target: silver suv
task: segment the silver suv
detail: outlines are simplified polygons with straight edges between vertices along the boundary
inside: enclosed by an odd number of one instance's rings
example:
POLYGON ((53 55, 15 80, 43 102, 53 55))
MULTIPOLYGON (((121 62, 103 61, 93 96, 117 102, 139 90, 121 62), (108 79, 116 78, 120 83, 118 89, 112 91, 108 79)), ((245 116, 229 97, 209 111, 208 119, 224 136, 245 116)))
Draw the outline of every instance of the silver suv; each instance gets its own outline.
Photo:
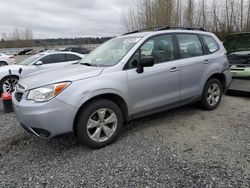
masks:
POLYGON ((14 110, 22 126, 29 132, 41 138, 51 138, 65 133, 74 132, 80 142, 92 148, 100 148, 112 143, 121 131, 123 124, 133 119, 190 103, 198 102, 204 110, 214 110, 220 103, 223 93, 231 83, 231 76, 225 49, 219 39, 213 34, 205 31, 185 29, 164 29, 148 32, 133 32, 113 39, 105 43, 88 55, 78 64, 74 64, 60 69, 42 72, 27 76, 20 81, 13 95, 14 110))

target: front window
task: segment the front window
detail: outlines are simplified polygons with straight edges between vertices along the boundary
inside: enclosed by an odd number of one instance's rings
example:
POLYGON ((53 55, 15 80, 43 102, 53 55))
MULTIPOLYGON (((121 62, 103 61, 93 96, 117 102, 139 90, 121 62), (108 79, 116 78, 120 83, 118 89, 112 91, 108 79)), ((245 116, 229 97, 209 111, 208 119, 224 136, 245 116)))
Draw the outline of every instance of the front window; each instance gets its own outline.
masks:
POLYGON ((135 44, 139 42, 141 38, 139 37, 124 37, 120 38, 116 38, 109 41, 105 43, 92 52, 84 58, 81 62, 86 64, 86 63, 91 65, 96 66, 106 67, 116 65, 135 45, 135 44))
POLYGON ((40 58, 40 57, 44 55, 45 54, 38 54, 34 55, 26 59, 19 63, 21 65, 28 65, 32 64, 32 63, 40 58))
POLYGON ((47 56, 42 58, 40 61, 42 61, 44 65, 45 64, 57 63, 61 63, 66 61, 66 54, 50 54, 52 55, 47 55, 47 56))
POLYGON ((156 64, 165 63, 171 61, 172 61, 175 59, 175 55, 173 38, 171 34, 167 34, 165 35, 161 35, 153 37, 147 40, 137 51, 130 60, 127 66, 128 66, 128 69, 132 69, 133 68, 138 67, 139 59, 139 51, 140 53, 140 57, 144 57, 149 56, 154 58, 154 63, 156 64))

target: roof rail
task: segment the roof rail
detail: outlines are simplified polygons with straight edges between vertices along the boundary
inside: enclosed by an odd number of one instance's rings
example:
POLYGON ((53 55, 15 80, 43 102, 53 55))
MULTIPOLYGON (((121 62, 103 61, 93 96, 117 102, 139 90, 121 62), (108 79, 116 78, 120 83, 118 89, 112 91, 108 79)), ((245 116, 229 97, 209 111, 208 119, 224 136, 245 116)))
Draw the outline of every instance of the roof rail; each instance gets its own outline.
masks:
POLYGON ((163 28, 161 27, 151 27, 149 28, 141 29, 133 31, 123 34, 124 35, 132 34, 137 33, 144 31, 149 31, 154 30, 152 31, 157 31, 157 29, 163 28))
POLYGON ((176 30, 178 29, 183 30, 197 30, 206 32, 207 31, 203 28, 199 28, 185 27, 173 27, 168 26, 164 27, 154 27, 142 29, 133 31, 123 34, 124 35, 132 34, 137 33, 144 31, 152 31, 150 30, 156 31, 171 30, 171 29, 176 30))
POLYGON ((203 28, 199 28, 187 27, 172 27, 166 26, 168 27, 163 27, 156 30, 156 31, 169 30, 173 29, 174 30, 178 29, 183 30, 194 30, 205 31, 205 32, 207 31, 203 28))

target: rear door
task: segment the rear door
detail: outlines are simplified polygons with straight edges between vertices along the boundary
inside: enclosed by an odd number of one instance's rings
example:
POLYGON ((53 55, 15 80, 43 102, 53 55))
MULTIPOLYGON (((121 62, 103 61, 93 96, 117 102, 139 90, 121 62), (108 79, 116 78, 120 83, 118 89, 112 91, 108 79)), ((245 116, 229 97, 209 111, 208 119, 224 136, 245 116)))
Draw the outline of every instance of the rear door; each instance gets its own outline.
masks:
POLYGON ((176 36, 177 45, 179 49, 179 57, 181 60, 181 101, 183 102, 187 102, 192 99, 201 95, 201 81, 206 70, 209 66, 210 62, 209 56, 208 56, 205 48, 203 45, 201 40, 199 36, 195 34, 185 33, 177 33, 176 36))
POLYGON ((167 105, 175 105, 179 104, 180 94, 180 62, 175 60, 175 52, 173 36, 170 34, 166 34, 153 37, 147 40, 137 51, 131 59, 128 64, 127 76, 128 82, 130 103, 132 114, 136 114, 140 112, 146 112, 155 109, 159 109, 167 105), (156 64, 152 67, 148 67, 144 68, 144 72, 140 74, 135 71, 139 61, 139 51, 141 51, 141 56, 153 56, 156 64))

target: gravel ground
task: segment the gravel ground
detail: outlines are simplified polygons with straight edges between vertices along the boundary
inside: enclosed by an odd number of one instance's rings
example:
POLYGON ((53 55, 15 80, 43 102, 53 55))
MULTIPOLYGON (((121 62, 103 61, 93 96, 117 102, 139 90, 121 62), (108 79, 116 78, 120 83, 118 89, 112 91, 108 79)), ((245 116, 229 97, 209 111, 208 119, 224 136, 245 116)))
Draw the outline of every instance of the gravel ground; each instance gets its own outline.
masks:
POLYGON ((194 105, 183 107, 132 122, 124 128, 124 132, 115 143, 103 149, 94 150, 78 145, 72 136, 50 140, 43 140, 28 134, 20 128, 14 114, 4 114, 0 105, 0 187, 250 187, 250 99, 238 98, 225 96, 220 107, 214 111, 208 112, 197 109, 194 105))

